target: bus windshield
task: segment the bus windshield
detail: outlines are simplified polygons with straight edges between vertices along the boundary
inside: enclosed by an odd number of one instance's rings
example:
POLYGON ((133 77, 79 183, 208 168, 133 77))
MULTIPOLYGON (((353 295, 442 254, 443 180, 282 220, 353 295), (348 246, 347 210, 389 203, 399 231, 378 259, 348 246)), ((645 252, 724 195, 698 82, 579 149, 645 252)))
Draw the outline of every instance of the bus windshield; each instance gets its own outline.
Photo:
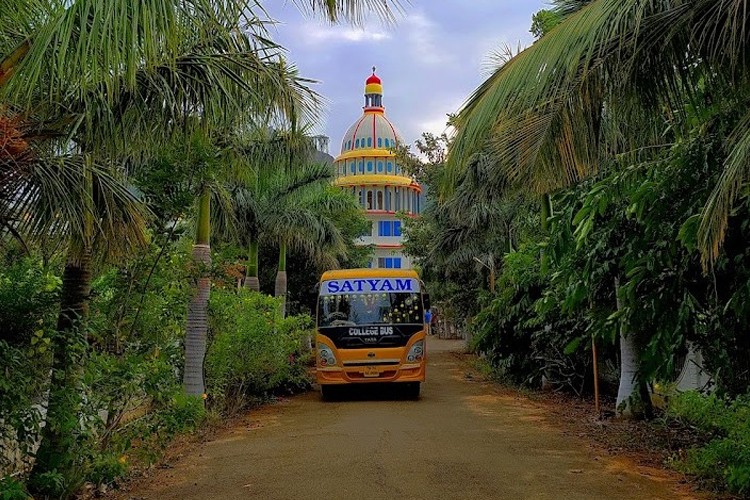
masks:
POLYGON ((365 325, 398 324, 422 324, 424 315, 422 307, 421 293, 390 292, 386 293, 372 293, 361 293, 326 295, 321 295, 319 299, 318 321, 321 328, 330 327, 347 327, 365 325))

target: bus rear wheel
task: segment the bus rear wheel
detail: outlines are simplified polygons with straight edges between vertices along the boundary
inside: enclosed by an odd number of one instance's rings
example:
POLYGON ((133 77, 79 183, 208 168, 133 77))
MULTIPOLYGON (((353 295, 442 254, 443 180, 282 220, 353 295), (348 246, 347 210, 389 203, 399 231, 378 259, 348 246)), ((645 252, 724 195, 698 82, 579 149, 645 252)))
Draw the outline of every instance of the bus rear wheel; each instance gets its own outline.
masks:
POLYGON ((408 399, 415 400, 419 399, 421 386, 420 382, 413 382, 411 383, 407 383, 404 388, 405 394, 408 399))

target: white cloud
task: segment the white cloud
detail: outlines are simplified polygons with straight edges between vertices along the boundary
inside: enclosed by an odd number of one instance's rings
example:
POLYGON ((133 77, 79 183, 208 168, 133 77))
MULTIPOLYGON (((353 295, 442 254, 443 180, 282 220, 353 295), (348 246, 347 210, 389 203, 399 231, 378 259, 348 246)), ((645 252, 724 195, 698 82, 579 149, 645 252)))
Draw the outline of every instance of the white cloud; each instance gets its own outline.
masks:
POLYGON ((408 40, 408 44, 416 61, 429 65, 438 65, 446 63, 451 58, 440 46, 436 41, 435 34, 437 25, 422 12, 415 12, 410 14, 403 23, 404 28, 408 40))
POLYGON ((363 29, 349 26, 335 25, 323 25, 309 22, 302 25, 302 31, 304 34, 304 40, 309 43, 319 44, 329 42, 378 42, 388 39, 392 36, 384 31, 377 29, 363 29))

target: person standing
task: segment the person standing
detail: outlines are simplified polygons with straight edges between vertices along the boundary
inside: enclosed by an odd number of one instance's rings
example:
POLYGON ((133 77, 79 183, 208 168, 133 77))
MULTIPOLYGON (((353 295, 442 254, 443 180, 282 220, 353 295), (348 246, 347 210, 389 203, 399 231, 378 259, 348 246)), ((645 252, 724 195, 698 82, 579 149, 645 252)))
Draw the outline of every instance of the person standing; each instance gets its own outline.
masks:
POLYGON ((432 313, 430 309, 427 309, 424 314, 425 318, 425 330, 427 335, 431 335, 432 334, 431 329, 432 317, 432 313))

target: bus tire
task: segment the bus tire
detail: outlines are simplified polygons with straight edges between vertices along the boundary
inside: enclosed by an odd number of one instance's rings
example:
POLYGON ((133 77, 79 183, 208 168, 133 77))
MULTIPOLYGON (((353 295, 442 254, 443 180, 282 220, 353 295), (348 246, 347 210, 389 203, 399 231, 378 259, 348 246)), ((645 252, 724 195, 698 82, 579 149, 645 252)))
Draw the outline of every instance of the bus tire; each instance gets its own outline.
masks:
POLYGON ((321 397, 323 401, 333 401, 338 397, 339 393, 339 388, 333 385, 321 385, 321 397))
POLYGON ((414 382, 406 384, 405 391, 407 398, 413 400, 418 400, 420 396, 421 382, 414 382))

